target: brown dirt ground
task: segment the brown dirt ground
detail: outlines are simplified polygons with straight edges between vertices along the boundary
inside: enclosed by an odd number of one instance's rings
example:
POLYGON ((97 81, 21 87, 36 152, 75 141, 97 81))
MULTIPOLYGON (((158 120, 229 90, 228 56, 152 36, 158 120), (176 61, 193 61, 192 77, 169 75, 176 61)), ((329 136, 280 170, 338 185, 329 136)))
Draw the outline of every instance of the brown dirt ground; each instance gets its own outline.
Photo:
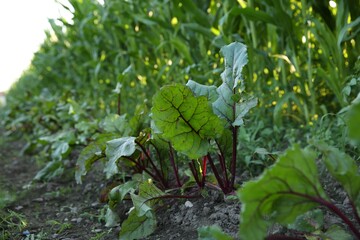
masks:
MULTIPOLYGON (((0 239, 12 239, 16 240, 35 239, 60 239, 64 240, 85 239, 117 239, 120 227, 106 228, 104 222, 104 204, 99 201, 100 193, 106 182, 100 166, 86 176, 82 185, 77 185, 73 176, 73 170, 69 170, 59 179, 46 183, 32 182, 33 178, 39 169, 31 157, 19 155, 25 143, 24 141, 10 141, 3 137, 0 141, 0 190, 15 196, 15 200, 8 203, 5 209, 0 213, 0 217, 12 211, 23 216, 25 223, 24 227, 4 226, 0 223, 0 239), (4 237, 6 231, 12 236, 4 237)), ((197 239, 197 227, 215 224, 219 225, 227 232, 235 236, 238 230, 240 206, 238 202, 224 201, 223 195, 218 192, 210 192, 209 197, 190 200, 194 207, 185 206, 186 200, 171 200, 160 206, 157 212, 158 224, 157 230, 146 240, 177 239, 197 239)), ((124 202, 120 208, 120 219, 126 219, 125 214, 131 206, 128 202, 124 202)), ((75 153, 73 161, 77 157, 75 153)))

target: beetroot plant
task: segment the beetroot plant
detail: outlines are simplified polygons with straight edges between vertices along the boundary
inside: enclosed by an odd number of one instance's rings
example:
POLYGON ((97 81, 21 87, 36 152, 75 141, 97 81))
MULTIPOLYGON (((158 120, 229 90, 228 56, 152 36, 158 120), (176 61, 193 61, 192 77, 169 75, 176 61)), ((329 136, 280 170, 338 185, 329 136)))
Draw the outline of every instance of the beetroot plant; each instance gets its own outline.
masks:
POLYGON ((243 117, 258 103, 256 98, 247 99, 243 98, 244 84, 241 73, 243 68, 247 62, 247 54, 245 45, 238 43, 233 43, 222 48, 221 52, 224 57, 225 65, 225 69, 221 76, 223 82, 219 87, 202 85, 190 80, 185 86, 178 84, 169 85, 162 88, 153 98, 152 118, 155 126, 155 130, 159 136, 172 144, 175 150, 187 156, 190 162, 189 166, 193 174, 196 181, 200 187, 204 185, 204 174, 206 170, 207 161, 215 176, 218 183, 218 187, 226 194, 232 193, 235 189, 235 182, 238 158, 237 150, 238 144, 238 129, 244 124, 243 117), (199 158, 203 162, 200 164, 196 164, 199 158), (202 173, 199 177, 195 174, 198 171, 202 173), (215 157, 218 161, 218 167, 215 161, 215 157))
MULTIPOLYGON (((259 240, 264 238, 271 239, 313 239, 314 237, 324 239, 360 239, 360 176, 358 164, 352 157, 340 150, 321 141, 312 140, 307 148, 303 149, 296 145, 284 153, 273 166, 268 169, 256 180, 247 182, 238 192, 242 205, 239 236, 243 239, 259 240), (318 152, 328 172, 343 188, 349 201, 349 213, 340 208, 327 194, 321 184, 317 166, 318 152), (329 211, 340 219, 344 225, 333 225, 321 232, 323 218, 317 221, 315 216, 319 217, 314 210, 320 206, 329 211), (271 235, 266 237, 268 228, 272 223, 278 223, 291 228, 297 230, 297 236, 291 235, 271 235), (304 222, 307 222, 309 227, 304 227, 304 222), (299 236, 299 229, 302 233, 299 236)), ((360 118, 360 104, 356 101, 349 109, 347 121, 350 132, 350 137, 358 143, 360 136, 358 129, 358 122, 360 118)))
POLYGON ((175 198, 193 198, 201 195, 187 192, 183 194, 188 187, 194 189, 193 180, 201 190, 206 186, 214 187, 228 194, 234 193, 238 158, 238 129, 244 124, 243 117, 258 103, 256 98, 244 98, 244 85, 241 72, 247 61, 247 54, 245 45, 238 43, 233 43, 220 49, 225 61, 225 70, 221 75, 223 82, 219 87, 202 85, 190 80, 186 85, 174 84, 162 87, 153 98, 153 106, 151 112, 152 123, 150 128, 144 128, 140 133, 136 130, 140 124, 133 126, 126 116, 110 115, 103 123, 105 132, 97 136, 95 141, 83 150, 78 159, 76 175, 77 182, 81 183, 82 176, 86 175, 96 161, 105 159, 104 171, 107 179, 120 178, 120 183, 109 191, 106 218, 106 226, 115 226, 119 220, 115 210, 118 204, 125 200, 132 200, 134 207, 129 216, 123 223, 119 239, 127 239, 140 238, 148 235, 155 229, 156 223, 154 205, 162 199, 175 198), (206 180, 208 164, 214 175, 218 184, 206 180), (125 179, 125 175, 132 180, 125 179), (188 165, 189 170, 185 170, 188 165))

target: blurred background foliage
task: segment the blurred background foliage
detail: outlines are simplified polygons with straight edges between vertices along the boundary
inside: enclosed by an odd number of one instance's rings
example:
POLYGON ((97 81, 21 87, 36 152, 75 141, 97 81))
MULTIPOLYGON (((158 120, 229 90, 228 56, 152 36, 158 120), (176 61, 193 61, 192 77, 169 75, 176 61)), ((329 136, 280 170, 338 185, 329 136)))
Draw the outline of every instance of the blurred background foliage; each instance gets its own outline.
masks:
MULTIPOLYGON (((204 84, 220 84, 220 75, 224 67, 223 58, 218 54, 221 47, 234 41, 244 42, 248 47, 249 63, 244 70, 246 93, 258 97, 260 105, 251 113, 252 132, 241 131, 241 138, 245 141, 256 140, 260 133, 272 141, 283 142, 273 134, 287 128, 313 125, 317 120, 349 105, 359 91, 360 71, 360 7, 360 0, 323 1, 311 0, 281 0, 277 1, 263 0, 147 0, 105 0, 103 4, 93 0, 71 0, 63 6, 74 15, 71 20, 60 19, 50 20, 52 30, 48 31, 46 39, 34 57, 30 67, 8 93, 4 121, 9 131, 19 130, 39 136, 57 134, 54 139, 59 139, 59 132, 71 129, 80 134, 77 138, 69 140, 68 144, 86 144, 87 139, 95 132, 99 122, 109 113, 126 113, 130 116, 142 114, 146 116, 153 95, 163 85, 176 82, 184 83, 191 79, 204 84)), ((66 146, 61 146, 60 152, 64 158, 68 153, 66 146)), ((285 138, 297 139, 289 130, 285 138)), ((50 142, 49 138, 39 143, 50 142)))
POLYGON ((121 86, 121 112, 133 113, 137 104, 150 99, 161 86, 174 82, 185 82, 190 79, 206 84, 219 83, 219 74, 223 68, 223 60, 219 54, 220 47, 234 41, 239 41, 248 45, 249 61, 245 76, 248 92, 259 97, 260 101, 259 116, 272 119, 277 126, 289 121, 307 125, 313 120, 326 113, 336 111, 348 104, 351 99, 352 88, 356 88, 359 78, 353 79, 359 54, 360 8, 352 7, 360 5, 358 0, 338 1, 336 7, 333 1, 301 0, 257 1, 176 0, 172 1, 156 0, 143 1, 137 0, 127 1, 107 0, 102 4, 94 0, 71 0, 68 5, 63 6, 74 14, 71 22, 64 19, 50 20, 52 30, 47 33, 47 38, 33 59, 31 66, 7 94, 9 108, 16 106, 27 112, 26 105, 30 107, 45 88, 55 97, 67 101, 74 99, 91 107, 95 116, 101 116, 106 112, 116 112, 117 98, 113 91, 119 82, 121 86))

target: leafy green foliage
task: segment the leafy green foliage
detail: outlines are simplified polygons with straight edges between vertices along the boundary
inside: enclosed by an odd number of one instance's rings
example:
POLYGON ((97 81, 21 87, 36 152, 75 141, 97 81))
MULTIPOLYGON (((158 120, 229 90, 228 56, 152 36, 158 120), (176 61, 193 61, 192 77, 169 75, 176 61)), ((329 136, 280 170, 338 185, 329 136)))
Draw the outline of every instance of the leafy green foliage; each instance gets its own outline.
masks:
MULTIPOLYGON (((206 1, 174 0, 165 4, 160 0, 128 1, 107 0, 102 4, 93 0, 71 0, 65 8, 73 13, 70 22, 64 19, 50 20, 52 29, 34 58, 30 67, 8 93, 6 107, 1 114, 1 120, 6 127, 6 134, 26 135, 28 143, 23 152, 33 154, 43 168, 34 178, 38 180, 50 180, 66 172, 71 152, 76 148, 84 146, 76 165, 75 179, 79 184, 97 160, 104 159, 106 176, 112 178, 139 173, 146 175, 162 190, 194 183, 184 183, 185 164, 190 163, 191 177, 200 187, 204 187, 203 171, 209 163, 220 188, 226 193, 234 193, 236 173, 247 169, 253 177, 273 163, 276 153, 292 143, 304 140, 308 132, 317 132, 317 139, 333 142, 339 149, 324 144, 314 145, 324 156, 323 160, 331 173, 344 187, 357 208, 359 202, 358 175, 356 165, 349 155, 357 156, 359 150, 349 145, 344 121, 348 124, 350 137, 358 143, 359 104, 354 102, 343 122, 339 113, 334 121, 327 117, 349 104, 357 92, 359 83, 359 47, 360 11, 355 0, 337 2, 337 8, 330 8, 325 1, 224 1, 216 0, 206 1), (154 123, 149 129, 148 109, 153 102, 152 116, 154 123), (250 125, 247 129, 244 116, 251 110, 250 125), (316 130, 310 128, 313 124, 322 126, 316 130), (191 160, 202 158, 198 165, 191 160), (220 68, 225 62, 225 72, 220 68), (350 154, 344 153, 351 148, 350 154)), ((297 147, 287 153, 256 182, 249 182, 240 193, 248 207, 244 210, 245 224, 259 223, 263 230, 268 226, 263 217, 285 224, 319 203, 309 202, 313 196, 326 200, 316 178, 313 152, 308 149, 301 150, 297 147), (257 199, 249 204, 250 192, 249 188, 261 197, 269 196, 256 208, 257 199), (264 188, 262 193, 253 186, 276 186, 264 188), (290 189, 297 193, 282 194, 290 189)), ((135 194, 141 181, 133 180, 129 183, 122 183, 109 192, 108 225, 114 225, 118 220, 113 208, 126 197, 132 196, 137 205, 123 225, 122 238, 140 238, 149 234, 156 224, 150 198, 135 194)), ((341 228, 332 227, 322 235, 339 239, 348 237, 341 228)), ((212 239, 223 235, 215 228, 210 228, 208 237, 203 230, 204 238, 212 239)))
POLYGON ((309 233, 314 232, 321 229, 323 227, 324 223, 324 216, 323 211, 319 209, 314 209, 316 210, 309 211, 302 215, 298 216, 294 222, 294 223, 288 225, 289 228, 292 229, 299 231, 307 232, 309 233))
POLYGON ((158 198, 165 195, 162 191, 155 186, 149 178, 147 181, 143 181, 139 186, 139 194, 137 195, 133 193, 131 193, 131 197, 136 211, 139 216, 143 216, 144 215, 150 217, 152 217, 152 208, 151 208, 155 203, 159 201, 157 198, 158 198))
POLYGON ((35 175, 34 180, 43 181, 48 181, 62 175, 64 171, 63 163, 60 161, 50 161, 52 162, 48 162, 44 168, 43 168, 35 175))
MULTIPOLYGON (((157 202, 158 202, 157 198, 166 195, 152 183, 148 180, 142 181, 139 186, 139 191, 138 195, 134 194, 130 186, 123 185, 121 188, 123 191, 119 194, 130 194, 134 205, 134 209, 129 210, 131 211, 128 218, 122 223, 120 234, 120 239, 140 239, 145 237, 151 234, 155 230, 157 222, 154 211, 151 207, 157 202)), ((109 219, 113 222, 113 216, 109 219)))
POLYGON ((243 85, 243 80, 241 74, 242 70, 244 66, 247 62, 247 57, 246 46, 240 43, 233 43, 227 46, 226 46, 221 49, 221 53, 223 54, 225 61, 225 69, 221 76, 223 82, 217 90, 219 96, 217 100, 213 103, 214 112, 219 116, 225 119, 230 125, 235 126, 241 126, 243 123, 242 117, 253 107, 257 105, 257 100, 253 99, 252 101, 240 103, 238 102, 240 98, 240 94, 239 90, 244 88, 238 85, 243 85))
MULTIPOLYGON (((266 235, 267 227, 273 222, 278 222, 284 225, 289 224, 289 227, 298 230, 308 232, 318 232, 322 224, 322 213, 316 210, 307 213, 307 211, 321 204, 337 215, 348 225, 354 236, 359 237, 360 233, 355 225, 334 203, 330 202, 327 196, 321 186, 318 178, 317 167, 315 162, 316 154, 308 148, 303 150, 296 146, 292 149, 287 150, 271 168, 265 171, 261 177, 257 180, 246 183, 243 188, 238 191, 240 199, 243 203, 242 207, 241 216, 240 235, 246 239, 263 239, 266 235), (255 233, 251 227, 255 227, 262 230, 255 233), (311 217, 310 223, 306 218, 311 217)), ((359 214, 359 195, 360 177, 357 165, 351 157, 335 148, 324 143, 313 141, 312 143, 323 155, 323 160, 329 172, 343 187, 349 196, 354 216, 358 224, 360 223, 359 214)), ((342 229, 334 226, 323 235, 331 238, 341 236, 345 239, 349 239, 349 234, 342 229)))
POLYGON ((105 218, 106 223, 105 226, 108 227, 113 227, 117 225, 120 219, 119 218, 118 214, 115 212, 109 207, 108 207, 106 211, 105 218))
POLYGON ((323 237, 333 239, 335 240, 336 239, 350 240, 354 239, 352 235, 344 230, 344 229, 337 225, 334 225, 330 227, 329 228, 326 232, 320 236, 323 237))
POLYGON ((218 94, 216 90, 217 89, 216 86, 209 86, 200 84, 192 80, 189 80, 186 84, 187 88, 188 86, 194 94, 196 96, 206 96, 209 102, 210 101, 212 103, 216 100, 218 99, 218 94))
POLYGON ((248 182, 237 192, 242 203, 240 233, 244 239, 264 239, 268 227, 271 221, 279 222, 283 224, 289 224, 293 222, 298 215, 302 214, 318 205, 318 203, 312 202, 308 197, 318 197, 324 199, 328 199, 319 181, 315 162, 316 154, 312 151, 308 149, 301 150, 297 145, 294 148, 287 150, 285 154, 281 156, 276 164, 265 171, 261 178, 255 181, 248 182))
POLYGON ((217 137, 222 133, 223 125, 219 118, 213 114, 212 110, 207 101, 207 97, 195 97, 188 87, 180 85, 171 85, 163 87, 154 97, 153 100, 152 116, 157 128, 161 131, 164 138, 171 141, 175 149, 186 154, 193 159, 206 155, 209 149, 209 139, 217 137))
POLYGON ((82 150, 77 160, 76 168, 75 177, 77 183, 80 184, 82 183, 82 176, 86 175, 89 170, 90 170, 92 165, 98 160, 105 157, 104 150, 105 152, 106 146, 106 142, 110 140, 114 137, 114 135, 110 133, 106 134, 106 133, 98 136, 96 140, 92 142, 82 150))
POLYGON ((105 132, 113 133, 117 133, 123 135, 121 136, 126 136, 130 134, 131 130, 131 129, 128 125, 128 120, 126 115, 110 114, 106 116, 106 117, 101 125, 105 132))
POLYGON ((200 178, 197 173, 206 167, 208 161, 221 189, 225 193, 231 193, 234 189, 237 159, 237 149, 238 129, 243 123, 243 118, 249 111, 249 110, 257 105, 257 99, 245 100, 241 94, 240 90, 244 90, 244 86, 238 88, 238 84, 242 85, 241 72, 247 60, 246 53, 246 48, 243 44, 237 43, 233 43, 222 48, 222 51, 225 58, 225 70, 222 75, 223 83, 217 88, 214 86, 205 86, 190 80, 187 84, 188 88, 179 84, 176 84, 163 87, 153 98, 152 118, 154 121, 154 132, 159 133, 160 136, 171 143, 177 151, 184 153, 191 159, 190 169, 199 187, 203 187, 205 183, 206 169, 200 178), (218 157, 222 170, 220 175, 212 159, 210 145, 210 140, 215 141, 219 152, 218 157), (193 160, 203 156, 203 166, 198 170, 193 160), (227 167, 226 159, 230 151, 231 156, 230 167, 227 167), (231 140, 231 145, 225 140, 229 137, 231 140), (227 150, 230 145, 231 150, 227 150))
POLYGON ((201 240, 232 240, 233 238, 222 231, 222 230, 219 226, 216 225, 212 226, 202 227, 198 229, 198 239, 201 240))
POLYGON ((119 172, 117 164, 117 160, 122 157, 127 157, 132 155, 135 151, 136 150, 135 137, 121 137, 123 138, 119 138, 111 140, 106 143, 106 148, 105 153, 108 158, 108 161, 106 165, 104 170, 106 174, 107 178, 109 178, 115 174, 119 172))
POLYGON ((360 214, 360 175, 358 166, 354 160, 350 156, 343 152, 333 147, 327 145, 323 143, 316 143, 315 145, 324 155, 324 161, 328 170, 331 174, 342 186, 345 190, 357 209, 358 214, 360 214))
POLYGON ((5 189, 1 189, 0 192, 1 195, 0 200, 0 210, 1 210, 5 207, 10 203, 14 201, 15 200, 16 200, 15 194, 5 189))
POLYGON ((0 215, 0 230, 1 228, 0 237, 3 239, 7 239, 15 237, 14 232, 20 232, 25 230, 26 228, 26 224, 27 220, 25 216, 23 214, 15 212, 16 211, 9 210, 5 213, 1 208, 0 215))
POLYGON ((138 187, 139 183, 135 180, 131 180, 117 186, 112 189, 109 194, 109 204, 110 208, 112 208, 118 203, 124 200, 125 196, 134 192, 138 187))
POLYGON ((347 124, 349 128, 349 137, 357 141, 358 142, 360 142, 360 130, 358 126, 359 121, 360 117, 360 103, 356 102, 350 108, 348 114, 348 119, 347 124))
POLYGON ((119 239, 124 239, 122 240, 131 239, 141 239, 149 235, 155 231, 156 225, 156 220, 154 216, 150 217, 145 215, 139 216, 135 210, 134 210, 132 211, 131 211, 128 218, 123 222, 119 237, 119 239))

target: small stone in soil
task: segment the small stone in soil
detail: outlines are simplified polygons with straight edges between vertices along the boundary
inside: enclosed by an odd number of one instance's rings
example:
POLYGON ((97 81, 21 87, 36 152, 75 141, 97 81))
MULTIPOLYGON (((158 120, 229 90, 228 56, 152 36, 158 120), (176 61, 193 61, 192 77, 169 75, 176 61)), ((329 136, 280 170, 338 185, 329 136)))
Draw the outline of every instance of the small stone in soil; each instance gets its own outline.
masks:
POLYGON ((17 206, 16 205, 15 210, 19 210, 23 209, 23 206, 17 206))
POLYGON ((92 185, 93 184, 89 183, 85 185, 83 192, 83 194, 85 194, 91 191, 92 189, 92 185))
POLYGON ((204 216, 207 216, 210 212, 210 208, 208 207, 204 207, 203 210, 203 212, 202 212, 204 216))
POLYGON ((82 218, 74 218, 70 220, 72 221, 70 222, 74 222, 79 223, 82 221, 82 218))
POLYGON ((34 201, 32 202, 43 202, 45 200, 42 198, 37 198, 32 200, 34 201))
POLYGON ((183 218, 179 215, 178 215, 173 218, 174 222, 174 223, 179 224, 182 222, 183 218))
POLYGON ((192 206, 193 208, 193 204, 189 201, 186 201, 185 203, 185 207, 191 208, 192 206))

